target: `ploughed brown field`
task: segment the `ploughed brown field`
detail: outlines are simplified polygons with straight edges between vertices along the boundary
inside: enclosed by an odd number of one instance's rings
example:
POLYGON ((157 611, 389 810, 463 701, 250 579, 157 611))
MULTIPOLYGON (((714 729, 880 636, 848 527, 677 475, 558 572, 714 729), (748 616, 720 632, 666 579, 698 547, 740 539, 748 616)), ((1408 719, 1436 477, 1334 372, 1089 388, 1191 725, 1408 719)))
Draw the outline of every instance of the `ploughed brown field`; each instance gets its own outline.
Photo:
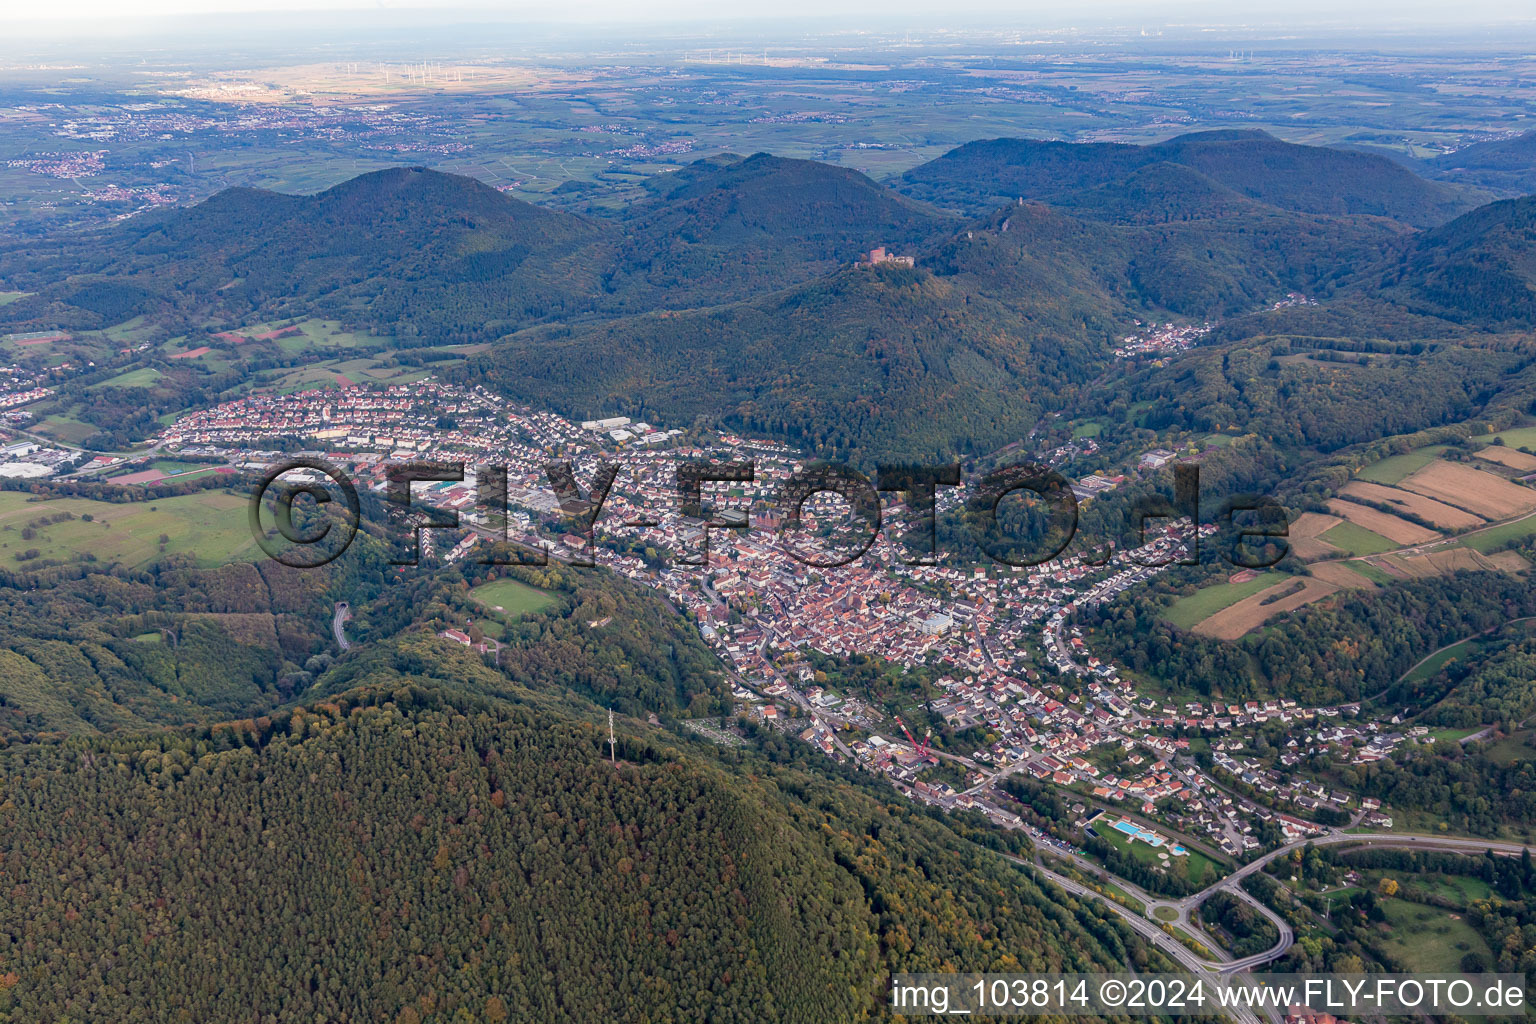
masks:
POLYGON ((1498 446, 1490 446, 1477 453, 1478 458, 1493 462, 1518 471, 1524 473, 1536 472, 1536 457, 1510 448, 1498 446))
POLYGON ((1314 577, 1301 579, 1302 586, 1295 589, 1295 580, 1288 580, 1254 594, 1206 618, 1193 627, 1193 632, 1219 639, 1232 640, 1239 638, 1275 616, 1321 599, 1339 591, 1340 586, 1314 577), (1295 592, 1265 605, 1264 600, 1294 588, 1295 592))
POLYGON ((1411 513, 1441 529, 1455 530, 1481 525, 1484 520, 1461 509, 1409 491, 1359 480, 1353 480, 1340 490, 1341 495, 1392 507, 1411 513))
POLYGON ((1316 578, 1335 585, 1343 589, 1377 589, 1376 583, 1357 572, 1346 563, 1340 562, 1330 562, 1311 566, 1311 572, 1316 578))
POLYGON ((1423 543, 1438 539, 1441 535, 1434 531, 1401 518, 1355 502, 1332 498, 1328 503, 1329 509, 1341 517, 1356 525, 1372 531, 1393 542, 1404 546, 1423 543))
POLYGON ((1340 518, 1319 513, 1305 512, 1289 525, 1288 539, 1293 553, 1305 562, 1342 555, 1340 550, 1320 539, 1319 535, 1341 522, 1340 518))
POLYGON ((1504 519, 1536 509, 1536 490, 1518 485, 1495 474, 1458 463, 1437 460, 1403 480, 1400 487, 1432 499, 1461 508, 1487 519, 1504 519))

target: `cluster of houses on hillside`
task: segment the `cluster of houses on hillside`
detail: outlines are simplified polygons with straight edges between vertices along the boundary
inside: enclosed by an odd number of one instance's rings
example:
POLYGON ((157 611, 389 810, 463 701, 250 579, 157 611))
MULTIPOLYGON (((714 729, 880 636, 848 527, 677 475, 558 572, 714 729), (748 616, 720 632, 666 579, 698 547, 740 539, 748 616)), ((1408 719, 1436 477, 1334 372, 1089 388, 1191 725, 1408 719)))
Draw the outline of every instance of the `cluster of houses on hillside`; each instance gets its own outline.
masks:
MULTIPOLYGON (((915 798, 949 807, 973 807, 1003 823, 1019 821, 991 788, 1014 771, 1070 788, 1088 802, 1118 804, 1163 818, 1236 854, 1252 847, 1254 824, 1273 812, 1231 795, 1189 761, 1189 735, 1222 736, 1274 720, 1321 723, 1309 734, 1324 743, 1342 741, 1355 726, 1331 721, 1358 707, 1299 709, 1292 700, 1166 706, 1139 694, 1114 665, 1094 655, 1074 616, 1146 583, 1183 555, 1193 536, 1188 521, 1165 522, 1137 551, 1116 551, 1099 565, 1068 555, 1037 566, 967 565, 942 554, 932 565, 915 562, 894 528, 866 538, 863 553, 842 565, 822 561, 832 539, 851 529, 846 506, 822 493, 804 504, 797 531, 787 531, 779 488, 805 464, 802 454, 779 442, 721 433, 708 440, 619 416, 571 422, 554 414, 509 405, 486 391, 429 382, 245 398, 187 416, 164 433, 165 450, 220 455, 249 464, 277 458, 272 441, 283 438, 352 467, 361 486, 383 489, 388 463, 408 459, 465 462, 467 479, 428 485, 415 500, 456 512, 477 530, 448 545, 444 559, 465 558, 481 536, 501 532, 532 546, 552 546, 555 558, 586 559, 664 595, 691 619, 731 672, 734 690, 766 722, 794 717, 796 734, 831 757, 857 760, 915 798), (967 750, 947 753, 965 777, 964 789, 933 775, 941 756, 889 725, 855 694, 835 693, 819 684, 810 662, 814 656, 872 656, 934 680, 923 701, 929 720, 969 739, 967 750), (753 479, 705 484, 699 509, 684 515, 676 474, 680 460, 752 463, 753 479), (481 507, 474 470, 484 465, 507 466, 507 525, 481 507), (619 467, 590 539, 569 514, 592 510, 590 486, 603 463, 619 467), (555 494, 545 467, 554 459, 570 460, 579 489, 577 501, 555 494), (1131 752, 1115 771, 1106 771, 1101 751, 1131 752)), ((1087 498, 1118 485, 1126 478, 1106 473, 1078 482, 1087 498)), ((1166 466, 1175 453, 1157 448, 1140 456, 1139 470, 1166 466)), ((1250 770, 1222 746, 1217 766, 1240 779, 1250 770)), ((886 521, 905 522, 910 510, 887 497, 886 521)), ((473 645, 467 630, 447 630, 446 639, 473 645)), ((1374 732, 1357 745, 1364 754, 1381 747, 1374 732)), ((1282 818, 1286 831, 1316 827, 1282 818)))

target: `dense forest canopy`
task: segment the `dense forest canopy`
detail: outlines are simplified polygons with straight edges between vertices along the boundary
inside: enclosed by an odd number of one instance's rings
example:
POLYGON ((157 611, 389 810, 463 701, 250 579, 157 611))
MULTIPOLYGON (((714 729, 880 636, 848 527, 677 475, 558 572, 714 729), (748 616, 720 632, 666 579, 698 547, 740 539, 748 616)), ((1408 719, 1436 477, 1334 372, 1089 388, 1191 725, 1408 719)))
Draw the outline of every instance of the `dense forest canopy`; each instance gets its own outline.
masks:
POLYGON ((1125 959, 1158 963, 1100 908, 1055 903, 1023 872, 914 809, 759 758, 733 772, 626 727, 615 767, 605 758, 605 731, 527 689, 490 699, 470 695, 505 685, 471 653, 430 636, 412 636, 373 651, 355 687, 335 698, 268 717, 185 730, 0 753, 0 817, 12 842, 3 857, 13 889, 0 914, 0 1020, 62 1021, 82 1013, 128 1022, 199 1021, 252 1014, 275 1020, 503 1020, 535 1014, 542 1020, 638 1019, 669 1006, 695 1020, 884 1020, 888 970, 1107 970, 1125 959))

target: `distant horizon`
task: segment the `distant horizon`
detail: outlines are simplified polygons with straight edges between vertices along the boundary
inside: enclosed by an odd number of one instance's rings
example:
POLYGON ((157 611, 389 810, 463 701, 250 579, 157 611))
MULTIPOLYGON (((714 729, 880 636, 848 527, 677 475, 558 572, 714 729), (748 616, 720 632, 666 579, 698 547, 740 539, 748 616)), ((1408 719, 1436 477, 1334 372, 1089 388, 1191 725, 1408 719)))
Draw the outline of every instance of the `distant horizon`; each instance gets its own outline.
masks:
POLYGON ((641 6, 609 0, 575 0, 556 9, 529 2, 509 4, 485 0, 220 0, 128 0, 61 0, 48 6, 48 17, 35 17, 36 8, 0 8, 0 24, 25 32, 59 29, 80 34, 110 33, 128 26, 195 29, 227 19, 276 18, 285 22, 350 17, 366 12, 387 23, 417 23, 426 20, 439 27, 454 23, 538 24, 552 26, 650 25, 660 27, 801 22, 823 26, 843 20, 861 20, 872 29, 907 23, 964 31, 985 27, 984 20, 995 19, 994 28, 1056 30, 1113 24, 1192 29, 1211 27, 1273 27, 1293 31, 1348 28, 1389 32, 1436 26, 1474 33, 1487 26, 1536 25, 1536 13, 1529 5, 1501 0, 1470 0, 1451 9, 1430 0, 1391 3, 1377 0, 1342 5, 1313 0, 1302 3, 1270 3, 1238 10, 1216 0, 1157 0, 1087 0, 1066 11, 1056 5, 977 0, 940 12, 920 0, 836 0, 832 3, 792 0, 774 5, 771 12, 725 10, 706 0, 653 0, 641 6))

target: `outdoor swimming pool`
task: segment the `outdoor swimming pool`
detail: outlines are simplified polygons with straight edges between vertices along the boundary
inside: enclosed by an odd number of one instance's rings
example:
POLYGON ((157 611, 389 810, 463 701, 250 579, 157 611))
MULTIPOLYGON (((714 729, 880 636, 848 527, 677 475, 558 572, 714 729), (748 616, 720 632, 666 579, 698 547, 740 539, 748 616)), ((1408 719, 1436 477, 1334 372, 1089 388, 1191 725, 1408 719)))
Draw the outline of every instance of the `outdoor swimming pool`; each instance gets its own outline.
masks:
POLYGON ((1123 819, 1113 823, 1111 827, 1125 834, 1133 841, 1138 840, 1143 842, 1154 848, 1160 848, 1167 844, 1170 852, 1176 856, 1187 856, 1187 851, 1179 845, 1171 844, 1160 834, 1128 820, 1123 819))

